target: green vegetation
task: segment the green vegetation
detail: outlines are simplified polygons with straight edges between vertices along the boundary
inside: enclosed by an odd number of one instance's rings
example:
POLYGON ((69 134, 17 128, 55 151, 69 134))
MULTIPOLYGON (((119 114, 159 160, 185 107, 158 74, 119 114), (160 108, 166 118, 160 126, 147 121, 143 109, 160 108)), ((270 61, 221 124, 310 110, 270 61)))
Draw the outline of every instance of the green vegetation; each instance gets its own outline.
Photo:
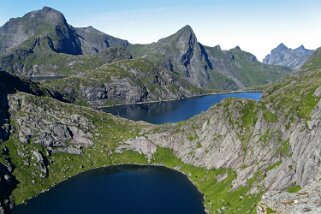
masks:
POLYGON ((277 115, 268 110, 266 110, 263 112, 263 116, 266 121, 271 123, 276 122, 277 122, 278 118, 277 115))
POLYGON ((267 214, 277 214, 277 212, 270 208, 267 208, 267 214))
POLYGON ((268 171, 276 168, 282 164, 282 161, 279 161, 271 165, 267 168, 268 171))
POLYGON ((256 60, 255 56, 247 52, 242 51, 235 48, 230 50, 229 51, 229 55, 233 56, 232 59, 233 64, 232 66, 236 67, 236 71, 234 75, 242 82, 243 82, 245 86, 249 87, 254 86, 266 84, 272 82, 289 73, 291 70, 285 67, 279 66, 274 66, 263 64, 256 60))
POLYGON ((301 69, 305 71, 307 70, 311 70, 320 69, 321 67, 321 48, 318 48, 313 54, 313 56, 305 63, 301 69))
MULTIPOLYGON (((278 116, 287 119, 290 123, 297 118, 301 118, 305 120, 309 120, 311 115, 312 110, 314 109, 320 98, 313 95, 316 90, 321 84, 321 72, 315 71, 304 71, 293 77, 289 77, 286 81, 279 82, 274 84, 268 88, 266 92, 267 96, 263 97, 262 101, 265 103, 273 103, 272 110, 278 112, 278 116)), ((268 120, 270 116, 267 116, 268 120)), ((290 126, 291 124, 287 125, 290 126)))
POLYGON ((297 185, 295 185, 290 187, 286 190, 290 193, 296 193, 300 191, 301 190, 301 186, 297 185))
POLYGON ((291 154, 291 147, 289 143, 289 140, 285 140, 285 142, 284 140, 278 148, 277 153, 282 156, 290 156, 291 154))
POLYGON ((154 157, 153 163, 157 164, 161 164, 165 166, 170 168, 177 169, 181 172, 188 176, 188 177, 204 195, 204 204, 209 213, 217 213, 221 212, 228 213, 245 213, 249 211, 252 213, 256 213, 256 205, 260 199, 260 195, 247 194, 250 189, 251 185, 249 183, 247 186, 241 187, 235 190, 232 190, 232 181, 236 178, 236 174, 231 170, 227 169, 207 170, 203 168, 197 167, 187 164, 182 163, 169 149, 158 148, 157 152, 154 157), (220 182, 217 181, 216 176, 222 176, 225 174, 227 175, 225 179, 220 182))

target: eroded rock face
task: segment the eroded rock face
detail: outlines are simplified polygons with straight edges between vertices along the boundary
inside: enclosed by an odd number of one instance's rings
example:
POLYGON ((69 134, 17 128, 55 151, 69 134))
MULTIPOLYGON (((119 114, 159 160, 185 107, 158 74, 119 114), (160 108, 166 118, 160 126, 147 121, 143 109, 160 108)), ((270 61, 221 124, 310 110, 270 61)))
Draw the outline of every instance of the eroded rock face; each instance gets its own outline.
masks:
POLYGON ((291 193, 279 191, 270 191, 264 194, 261 201, 257 207, 257 214, 264 214, 271 213, 272 210, 276 213, 288 214, 293 213, 299 214, 300 213, 321 213, 321 181, 317 181, 311 183, 296 193, 291 193))
POLYGON ((157 150, 157 146, 151 141, 143 137, 139 137, 135 139, 132 139, 123 144, 120 145, 116 150, 117 153, 121 153, 126 150, 132 150, 145 155, 148 157, 148 161, 150 161, 153 155, 156 151, 157 150))
POLYGON ((32 152, 35 158, 38 165, 38 169, 39 169, 41 173, 40 172, 40 177, 44 178, 48 176, 48 172, 49 173, 46 165, 48 164, 43 155, 38 151, 34 151, 32 152))
MULTIPOLYGON (((185 126, 179 127, 172 125, 167 125, 162 131, 155 133, 152 131, 145 135, 145 140, 138 138, 136 140, 130 140, 126 142, 128 149, 139 150, 141 145, 149 143, 159 146, 173 149, 175 153, 183 162, 197 166, 204 167, 208 169, 219 168, 233 168, 237 173, 237 177, 233 182, 233 187, 237 188, 242 185, 246 184, 248 179, 254 176, 256 172, 260 171, 265 176, 257 180, 251 191, 256 193, 259 189, 276 190, 283 190, 288 187, 295 184, 302 186, 307 185, 321 176, 321 146, 320 142, 321 136, 321 99, 311 114, 311 118, 307 123, 303 120, 299 120, 293 123, 291 128, 286 128, 287 121, 281 118, 276 122, 269 122, 265 119, 261 110, 256 108, 251 109, 255 115, 253 122, 250 126, 246 126, 243 117, 243 111, 247 111, 253 105, 257 105, 254 101, 242 100, 227 100, 191 120, 185 126), (268 167, 274 165, 276 166, 271 168, 268 167)), ((153 156, 154 150, 145 150, 144 153, 149 157, 153 156)), ((318 89, 315 95, 318 95, 318 89)))
POLYGON ((78 77, 72 77, 48 83, 46 86, 57 93, 61 94, 63 98, 71 102, 79 102, 79 100, 85 102, 94 107, 115 104, 130 104, 151 101, 158 101, 172 99, 178 99, 197 94, 202 92, 202 90, 196 91, 194 87, 185 81, 184 85, 173 75, 146 59, 136 59, 134 60, 124 60, 120 62, 116 62, 111 64, 106 64, 95 70, 78 77))
POLYGON ((21 94, 16 94, 9 97, 10 106, 9 110, 12 118, 16 123, 13 127, 16 131, 19 139, 21 143, 29 143, 30 141, 41 144, 47 147, 74 147, 78 148, 83 147, 87 147, 93 144, 91 131, 94 127, 93 123, 86 118, 71 111, 71 112, 62 111, 56 106, 50 104, 49 100, 43 99, 31 95, 21 94))

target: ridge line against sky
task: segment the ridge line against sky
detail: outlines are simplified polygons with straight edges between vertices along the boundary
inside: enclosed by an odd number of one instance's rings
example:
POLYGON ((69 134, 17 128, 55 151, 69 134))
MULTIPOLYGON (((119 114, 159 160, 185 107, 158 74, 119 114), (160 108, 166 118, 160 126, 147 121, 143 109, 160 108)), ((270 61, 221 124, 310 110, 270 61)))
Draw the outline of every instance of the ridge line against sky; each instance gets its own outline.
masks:
POLYGON ((92 26, 110 35, 125 39, 132 43, 151 43, 174 33, 182 27, 189 24, 193 29, 200 43, 209 46, 220 45, 222 49, 229 49, 239 45, 243 50, 253 53, 260 61, 275 47, 282 42, 289 47, 296 48, 303 44, 306 48, 315 49, 321 46, 321 0, 315 0, 197 0, 161 0, 93 0, 89 1, 67 0, 44 0, 40 1, 14 0, 0 0, 0 26, 11 18, 20 17, 29 11, 41 9, 45 5, 60 11, 64 14, 69 24, 77 27, 92 26))

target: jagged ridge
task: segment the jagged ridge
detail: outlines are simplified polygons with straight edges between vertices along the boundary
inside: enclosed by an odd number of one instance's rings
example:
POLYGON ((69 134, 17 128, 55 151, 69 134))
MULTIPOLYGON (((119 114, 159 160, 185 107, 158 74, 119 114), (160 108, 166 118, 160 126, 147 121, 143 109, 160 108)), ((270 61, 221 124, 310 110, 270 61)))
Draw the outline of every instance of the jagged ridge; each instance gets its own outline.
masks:
POLYGON ((299 47, 295 49, 291 49, 287 47, 282 43, 281 44, 271 51, 272 52, 263 59, 263 63, 267 64, 287 66, 291 68, 297 69, 301 68, 301 66, 305 64, 305 63, 313 53, 313 50, 309 50, 307 49, 302 45, 299 47))

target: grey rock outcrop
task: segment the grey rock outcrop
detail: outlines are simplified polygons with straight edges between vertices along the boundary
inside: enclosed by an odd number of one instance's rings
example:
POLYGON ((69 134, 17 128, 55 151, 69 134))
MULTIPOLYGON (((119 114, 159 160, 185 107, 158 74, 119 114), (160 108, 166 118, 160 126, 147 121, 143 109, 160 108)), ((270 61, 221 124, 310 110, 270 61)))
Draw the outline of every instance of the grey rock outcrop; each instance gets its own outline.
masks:
POLYGON ((87 27, 81 28, 75 28, 76 34, 78 35, 81 45, 82 53, 87 54, 97 54, 107 50, 112 47, 127 47, 129 43, 127 42, 129 41, 119 39, 106 34, 100 31, 99 31, 91 26, 87 27))
MULTIPOLYGON (((231 168, 235 170, 237 174, 237 178, 233 181, 233 188, 237 188, 246 184, 248 179, 253 177, 256 171, 261 171, 265 176, 257 180, 251 191, 256 192, 261 189, 272 190, 282 190, 294 184, 304 186, 318 179, 321 175, 321 154, 320 156, 321 146, 320 142, 321 136, 321 101, 318 88, 315 92, 316 99, 319 101, 312 112, 311 117, 307 124, 302 120, 295 121, 290 128, 286 129, 287 120, 281 116, 278 121, 273 123, 267 121, 264 116, 264 111, 260 110, 253 106, 258 105, 254 101, 242 100, 227 100, 204 113, 195 117, 182 127, 178 127, 174 125, 168 125, 156 133, 151 131, 144 134, 145 140, 141 138, 137 138, 137 142, 130 140, 126 142, 128 149, 139 150, 145 154, 150 158, 154 154, 155 150, 147 145, 153 144, 158 146, 172 149, 174 152, 183 162, 197 166, 204 167, 208 169, 227 168, 231 168), (250 126, 245 126, 242 114, 249 108, 256 114, 250 126), (137 145, 145 145, 146 150, 141 150, 137 145), (278 163, 273 170, 268 167, 278 163)), ((121 150, 125 146, 120 146, 121 150)))
POLYGON ((145 154, 148 158, 148 162, 149 161, 152 159, 153 155, 156 151, 157 150, 157 146, 151 141, 143 137, 137 137, 139 138, 129 140, 129 141, 117 147, 116 152, 118 153, 122 153, 123 151, 130 150, 135 151, 141 154, 145 154))
POLYGON ((37 151, 33 151, 33 154, 36 159, 36 161, 38 165, 38 169, 39 169, 41 173, 40 172, 40 177, 44 178, 48 176, 48 170, 46 165, 47 165, 46 161, 41 153, 37 151))
POLYGON ((188 83, 177 79, 173 74, 166 72, 163 68, 155 66, 152 62, 146 59, 134 59, 132 60, 124 60, 122 61, 104 65, 94 71, 91 72, 78 77, 72 77, 61 80, 57 80, 44 85, 48 88, 60 94, 64 99, 74 103, 85 102, 92 106, 101 106, 115 104, 128 104, 152 101, 158 101, 172 99, 178 99, 197 94, 202 92, 202 90, 194 91, 195 87, 188 83))
POLYGON ((295 49, 291 49, 287 47, 282 43, 281 44, 271 51, 272 52, 263 59, 263 63, 267 64, 276 65, 281 65, 296 69, 299 69, 309 58, 313 53, 313 50, 309 50, 307 49, 302 45, 299 47, 295 49))
POLYGON ((311 183, 296 193, 291 193, 279 191, 270 191, 264 194, 261 201, 257 207, 257 214, 264 214, 271 213, 271 210, 276 213, 289 214, 301 214, 305 213, 314 214, 321 213, 321 181, 317 181, 311 183))
POLYGON ((17 131, 18 139, 23 143, 27 143, 32 142, 41 144, 47 147, 51 147, 55 148, 60 147, 87 147, 93 144, 92 138, 93 138, 92 134, 90 130, 94 129, 93 123, 87 119, 76 113, 62 111, 54 105, 50 105, 51 103, 38 97, 21 93, 9 97, 10 108, 9 110, 12 119, 16 121, 16 126, 12 127, 17 131))
MULTIPOLYGON (((163 39, 159 40, 156 44, 156 49, 160 50, 158 51, 175 49, 175 51, 171 51, 166 54, 164 60, 167 64, 179 66, 176 71, 182 72, 182 75, 188 78, 194 84, 201 87, 208 87, 209 85, 208 79, 210 78, 210 74, 208 70, 212 68, 212 66, 207 58, 207 54, 203 46, 198 42, 196 37, 191 27, 187 25, 181 29, 173 35, 163 39)), ((171 66, 167 68, 171 71, 171 66)))

